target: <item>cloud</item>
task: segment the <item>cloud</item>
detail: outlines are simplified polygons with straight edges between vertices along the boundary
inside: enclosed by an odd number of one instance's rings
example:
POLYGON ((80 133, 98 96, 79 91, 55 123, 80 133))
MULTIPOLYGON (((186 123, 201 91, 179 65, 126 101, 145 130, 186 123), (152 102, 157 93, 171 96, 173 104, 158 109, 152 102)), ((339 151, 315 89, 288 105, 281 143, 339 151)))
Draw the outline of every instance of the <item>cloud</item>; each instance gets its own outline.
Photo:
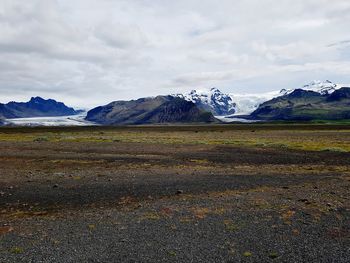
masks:
POLYGON ((331 79, 336 82, 349 82, 349 72, 348 25, 350 21, 350 1, 338 0, 329 4, 329 0, 282 0, 277 3, 273 0, 221 1, 219 5, 210 0, 181 0, 177 1, 163 0, 122 0, 118 1, 104 0, 34 0, 30 1, 1 0, 0 8, 0 101, 19 100, 38 95, 59 99, 76 106, 90 107, 116 100, 186 91, 195 88, 218 87, 230 92, 244 90, 249 93, 259 92, 263 90, 301 85, 311 79, 331 79))
POLYGON ((95 36, 103 41, 108 45, 114 48, 124 49, 133 48, 143 47, 148 45, 148 41, 146 37, 137 26, 133 25, 110 24, 106 22, 103 24, 98 25, 95 29, 95 36))
POLYGON ((332 43, 326 46, 329 47, 334 47, 349 46, 350 44, 350 40, 344 40, 334 43, 332 43))

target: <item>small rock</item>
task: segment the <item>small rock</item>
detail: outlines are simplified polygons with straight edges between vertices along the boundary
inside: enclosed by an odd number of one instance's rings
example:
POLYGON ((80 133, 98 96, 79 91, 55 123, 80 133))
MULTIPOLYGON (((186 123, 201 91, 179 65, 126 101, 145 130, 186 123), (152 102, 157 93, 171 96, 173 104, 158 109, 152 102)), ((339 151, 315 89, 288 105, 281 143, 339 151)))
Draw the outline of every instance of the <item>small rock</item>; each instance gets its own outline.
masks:
POLYGON ((303 203, 309 202, 308 199, 300 199, 297 201, 301 202, 305 202, 303 203))
POLYGON ((178 195, 183 194, 183 190, 177 190, 176 193, 178 195))
POLYGON ((54 188, 58 188, 58 184, 54 184, 53 187, 54 188))
POLYGON ((275 252, 269 254, 269 258, 274 259, 278 258, 278 254, 275 252))

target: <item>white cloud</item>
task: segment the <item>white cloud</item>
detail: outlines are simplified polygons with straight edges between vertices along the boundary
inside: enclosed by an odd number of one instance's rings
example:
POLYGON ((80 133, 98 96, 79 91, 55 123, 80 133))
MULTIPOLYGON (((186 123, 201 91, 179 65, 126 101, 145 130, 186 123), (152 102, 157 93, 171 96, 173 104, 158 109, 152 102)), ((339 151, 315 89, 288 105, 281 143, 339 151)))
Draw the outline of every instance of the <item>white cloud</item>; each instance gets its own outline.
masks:
POLYGON ((336 0, 331 3, 327 0, 255 0, 239 1, 223 0, 219 3, 211 0, 121 0, 117 1, 105 0, 34 0, 30 1, 1 0, 0 8, 0 101, 22 99, 38 95, 59 99, 76 106, 90 107, 116 100, 184 91, 194 88, 216 86, 230 92, 241 90, 251 93, 298 85, 313 79, 331 79, 337 82, 349 82, 350 68, 348 63, 350 56, 348 26, 350 22, 350 2, 346 0, 336 0))

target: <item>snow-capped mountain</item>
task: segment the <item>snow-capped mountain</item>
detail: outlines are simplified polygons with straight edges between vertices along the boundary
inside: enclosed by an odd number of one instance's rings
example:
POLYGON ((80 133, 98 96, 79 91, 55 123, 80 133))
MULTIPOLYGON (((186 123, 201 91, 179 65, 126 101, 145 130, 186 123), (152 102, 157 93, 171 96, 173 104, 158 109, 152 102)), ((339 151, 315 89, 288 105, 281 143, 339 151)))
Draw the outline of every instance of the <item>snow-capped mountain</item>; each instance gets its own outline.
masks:
POLYGON ((236 109, 236 105, 229 94, 224 94, 218 88, 213 88, 209 90, 192 90, 191 92, 184 94, 173 94, 172 96, 180 97, 181 98, 194 103, 199 107, 203 109, 211 112, 215 115, 220 116, 227 115, 231 115, 235 113, 236 109))
MULTIPOLYGON (((302 90, 313 91, 319 93, 322 95, 328 95, 339 89, 343 87, 345 87, 348 85, 340 84, 336 84, 328 80, 324 81, 315 80, 305 85, 301 88, 302 90)), ((282 89, 280 92, 280 96, 287 95, 293 92, 296 89, 292 89, 286 90, 288 89, 282 89)))

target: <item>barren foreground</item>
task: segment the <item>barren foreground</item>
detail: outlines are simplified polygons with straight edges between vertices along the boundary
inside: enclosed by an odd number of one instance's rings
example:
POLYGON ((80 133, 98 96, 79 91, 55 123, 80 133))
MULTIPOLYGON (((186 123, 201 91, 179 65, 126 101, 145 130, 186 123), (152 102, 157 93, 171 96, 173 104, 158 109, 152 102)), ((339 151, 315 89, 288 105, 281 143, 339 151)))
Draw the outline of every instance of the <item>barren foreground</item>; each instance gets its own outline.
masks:
POLYGON ((0 262, 227 262, 350 262, 350 126, 319 126, 299 125, 295 126, 243 125, 219 125, 215 126, 124 127, 118 128, 99 127, 67 128, 0 128, 0 262))

